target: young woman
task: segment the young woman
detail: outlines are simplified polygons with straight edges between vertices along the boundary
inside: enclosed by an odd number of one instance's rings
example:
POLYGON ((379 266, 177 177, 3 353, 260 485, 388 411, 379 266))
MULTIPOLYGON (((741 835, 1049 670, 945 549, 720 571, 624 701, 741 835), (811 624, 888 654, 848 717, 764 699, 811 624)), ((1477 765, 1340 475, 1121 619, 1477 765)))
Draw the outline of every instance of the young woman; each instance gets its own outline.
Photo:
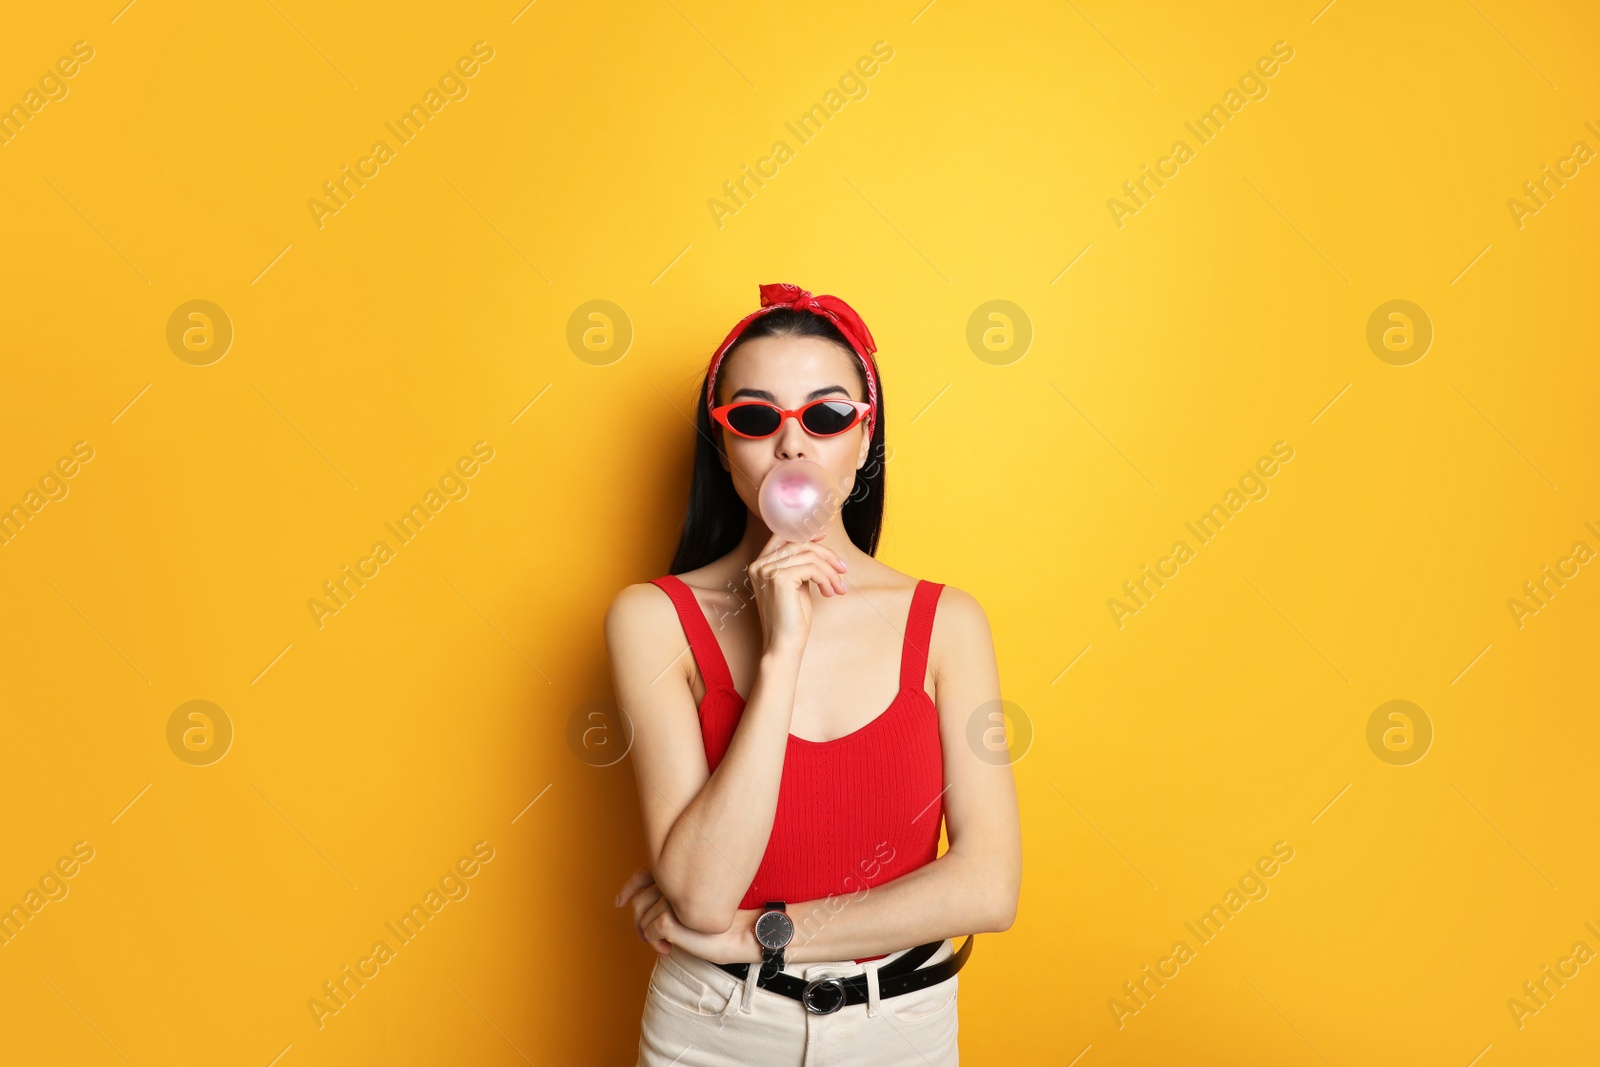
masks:
POLYGON ((1010 762, 991 747, 1001 692, 988 620, 976 600, 959 589, 911 577, 874 559, 884 513, 884 405, 870 332, 846 302, 788 285, 762 285, 761 307, 736 325, 712 356, 697 405, 698 436, 687 516, 669 575, 622 589, 604 622, 616 694, 634 729, 634 760, 650 862, 624 884, 615 903, 631 907, 638 934, 658 952, 642 1018, 638 1067, 957 1065, 957 972, 972 950, 972 934, 1011 927, 1022 875, 1019 820, 1010 762), (759 513, 757 489, 773 466, 799 457, 826 467, 847 500, 822 535, 805 543, 770 533, 759 513), (948 828, 949 849, 937 856, 941 818, 948 828))

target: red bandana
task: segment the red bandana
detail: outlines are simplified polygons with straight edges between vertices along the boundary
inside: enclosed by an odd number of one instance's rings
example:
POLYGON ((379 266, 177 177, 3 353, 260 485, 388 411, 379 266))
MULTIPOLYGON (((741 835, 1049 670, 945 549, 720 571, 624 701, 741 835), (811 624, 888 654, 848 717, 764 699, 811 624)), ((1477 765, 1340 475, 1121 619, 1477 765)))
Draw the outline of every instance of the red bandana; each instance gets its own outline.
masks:
POLYGON ((826 317, 836 325, 857 354, 866 372, 867 386, 867 401, 873 406, 866 420, 866 433, 870 440, 874 430, 878 399, 877 375, 871 356, 876 350, 875 343, 866 325, 852 308, 843 300, 831 295, 814 295, 791 283, 760 284, 761 308, 742 319, 730 332, 719 346, 712 358, 708 375, 706 400, 708 409, 714 405, 716 377, 725 353, 756 318, 780 307, 812 312, 826 317))

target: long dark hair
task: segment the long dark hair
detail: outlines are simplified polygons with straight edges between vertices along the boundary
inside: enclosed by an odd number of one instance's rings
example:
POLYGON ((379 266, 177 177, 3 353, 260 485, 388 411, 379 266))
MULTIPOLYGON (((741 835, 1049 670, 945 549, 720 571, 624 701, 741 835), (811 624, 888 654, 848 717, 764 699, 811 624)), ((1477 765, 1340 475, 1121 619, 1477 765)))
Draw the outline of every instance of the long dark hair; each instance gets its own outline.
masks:
MULTIPOLYGON (((689 496, 682 532, 668 573, 677 574, 701 567, 731 552, 744 535, 749 510, 734 488, 732 473, 720 465, 716 443, 721 427, 712 420, 708 412, 706 376, 702 376, 696 417, 697 437, 689 496)), ((842 522, 851 542, 869 555, 874 555, 881 535, 885 501, 884 437, 886 421, 881 374, 877 376, 880 384, 874 430, 867 460, 857 472, 854 485, 842 508, 842 522)), ((866 373, 845 337, 827 317, 812 312, 781 307, 755 318, 724 357, 723 374, 728 360, 744 341, 762 337, 796 336, 825 338, 841 346, 851 356, 865 398, 867 385, 866 373)))

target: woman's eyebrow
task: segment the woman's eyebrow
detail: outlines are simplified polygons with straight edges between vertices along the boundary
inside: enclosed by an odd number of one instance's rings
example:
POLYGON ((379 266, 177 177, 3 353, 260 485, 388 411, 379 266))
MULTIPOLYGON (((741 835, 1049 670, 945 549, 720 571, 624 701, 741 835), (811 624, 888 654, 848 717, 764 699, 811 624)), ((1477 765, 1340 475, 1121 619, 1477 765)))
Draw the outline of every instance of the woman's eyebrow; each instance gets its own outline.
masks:
MULTIPOLYGON (((769 391, 751 388, 741 388, 734 393, 730 399, 737 399, 742 396, 748 396, 777 404, 776 396, 769 391)), ((848 396, 848 391, 842 385, 832 385, 814 390, 805 397, 806 402, 834 393, 842 393, 848 396)))

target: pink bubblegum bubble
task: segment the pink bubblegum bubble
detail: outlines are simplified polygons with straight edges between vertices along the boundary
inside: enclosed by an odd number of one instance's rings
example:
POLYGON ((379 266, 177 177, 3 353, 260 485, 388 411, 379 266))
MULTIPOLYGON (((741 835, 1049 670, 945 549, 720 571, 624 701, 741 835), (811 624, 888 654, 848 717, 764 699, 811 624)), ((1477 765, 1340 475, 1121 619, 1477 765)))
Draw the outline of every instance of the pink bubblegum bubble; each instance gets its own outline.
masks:
POLYGON ((837 486, 825 468, 810 460, 797 459, 778 463, 765 477, 758 492, 759 513, 770 531, 789 541, 808 541, 821 539, 842 503, 837 486))

